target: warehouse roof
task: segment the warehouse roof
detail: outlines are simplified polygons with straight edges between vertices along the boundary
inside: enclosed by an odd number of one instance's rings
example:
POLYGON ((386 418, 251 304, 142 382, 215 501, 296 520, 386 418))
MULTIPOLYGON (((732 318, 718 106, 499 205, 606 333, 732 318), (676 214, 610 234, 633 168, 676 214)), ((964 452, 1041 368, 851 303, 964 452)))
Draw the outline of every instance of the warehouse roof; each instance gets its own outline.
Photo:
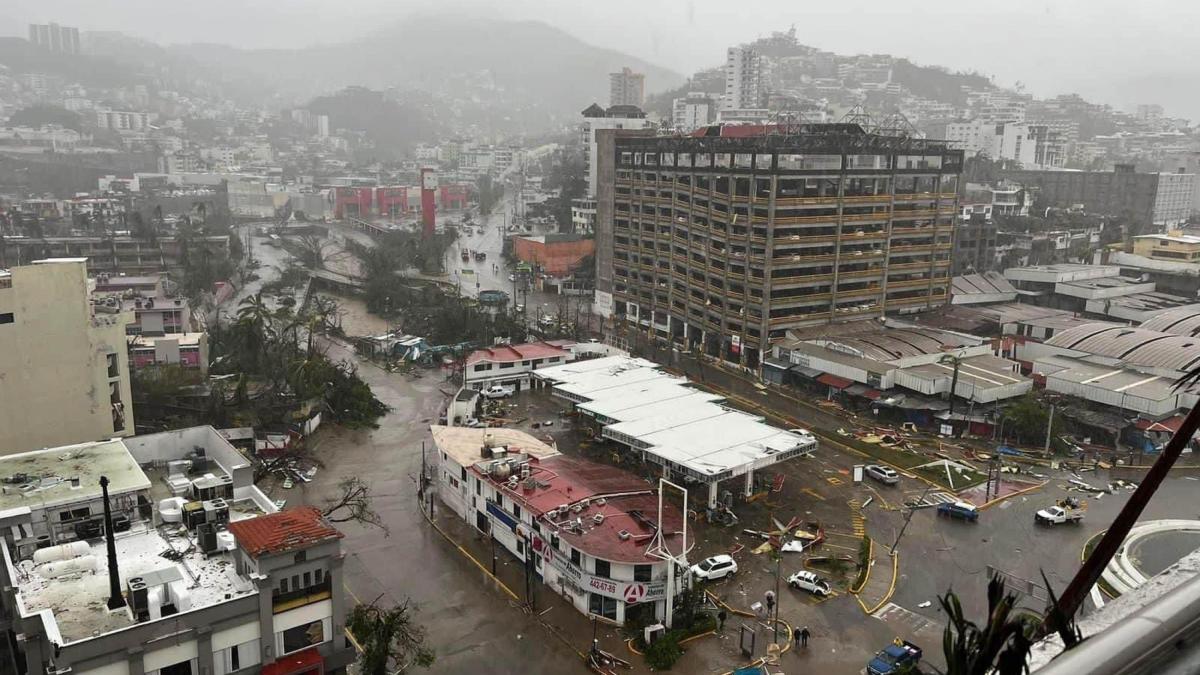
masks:
POLYGON ((1181 370, 1187 370, 1200 364, 1200 339, 1139 328, 1116 326, 1109 323, 1092 323, 1069 329, 1058 334, 1046 341, 1048 345, 1121 360, 1133 365, 1181 370))
POLYGON ((1141 328, 1151 330, 1180 335, 1195 336, 1200 334, 1200 310, 1192 307, 1175 309, 1161 313, 1141 324, 1141 328))
POLYGON ((941 352, 945 346, 962 346, 962 341, 947 345, 945 333, 937 330, 918 328, 880 328, 873 332, 855 335, 847 338, 837 338, 833 337, 809 341, 826 348, 862 358, 885 362, 903 358, 941 352))

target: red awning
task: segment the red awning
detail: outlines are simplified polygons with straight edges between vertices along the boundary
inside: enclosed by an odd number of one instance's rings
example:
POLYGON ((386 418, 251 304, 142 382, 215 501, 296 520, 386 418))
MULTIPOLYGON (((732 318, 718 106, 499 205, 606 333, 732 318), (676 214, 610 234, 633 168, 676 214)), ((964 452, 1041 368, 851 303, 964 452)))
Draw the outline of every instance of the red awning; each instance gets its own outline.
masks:
POLYGON ((1151 432, 1165 432, 1174 433, 1178 431, 1184 419, 1182 416, 1174 416, 1157 422, 1140 418, 1137 421, 1135 425, 1139 430, 1151 432))
POLYGON ((294 675, 298 673, 306 673, 311 672, 322 673, 323 658, 315 646, 308 649, 281 657, 272 663, 265 665, 261 668, 261 675, 294 675))
POLYGON ((882 394, 881 392, 875 389, 867 389, 862 395, 867 398, 872 400, 876 400, 880 398, 882 394))
POLYGON ((836 389, 844 389, 852 385, 853 381, 849 379, 826 373, 824 373, 816 378, 817 381, 836 389))

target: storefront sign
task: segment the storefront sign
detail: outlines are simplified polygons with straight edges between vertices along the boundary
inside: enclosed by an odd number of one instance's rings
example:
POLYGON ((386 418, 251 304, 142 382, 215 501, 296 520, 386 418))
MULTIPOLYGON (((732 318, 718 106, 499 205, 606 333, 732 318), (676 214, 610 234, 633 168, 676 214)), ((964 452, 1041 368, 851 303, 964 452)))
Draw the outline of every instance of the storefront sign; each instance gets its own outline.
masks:
POLYGON ((641 602, 662 600, 666 597, 666 579, 647 582, 627 581, 615 580, 586 573, 567 556, 556 550, 546 541, 533 534, 533 550, 541 553, 544 564, 548 564, 576 587, 584 591, 634 604, 641 602))

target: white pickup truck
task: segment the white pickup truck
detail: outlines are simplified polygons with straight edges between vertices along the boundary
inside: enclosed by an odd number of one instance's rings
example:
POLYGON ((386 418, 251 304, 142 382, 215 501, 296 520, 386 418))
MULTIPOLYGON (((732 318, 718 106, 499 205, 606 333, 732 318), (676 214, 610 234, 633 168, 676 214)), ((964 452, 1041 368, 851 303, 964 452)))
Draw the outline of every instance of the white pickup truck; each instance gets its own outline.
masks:
POLYGON ((1086 512, 1086 504, 1080 504, 1077 500, 1069 499, 1058 502, 1056 505, 1038 511, 1035 515, 1035 522, 1047 525, 1054 525, 1066 523, 1078 523, 1082 521, 1086 512))
POLYGON ((515 388, 511 386, 499 385, 494 385, 483 391, 483 396, 488 399, 495 399, 506 398, 515 395, 515 388))

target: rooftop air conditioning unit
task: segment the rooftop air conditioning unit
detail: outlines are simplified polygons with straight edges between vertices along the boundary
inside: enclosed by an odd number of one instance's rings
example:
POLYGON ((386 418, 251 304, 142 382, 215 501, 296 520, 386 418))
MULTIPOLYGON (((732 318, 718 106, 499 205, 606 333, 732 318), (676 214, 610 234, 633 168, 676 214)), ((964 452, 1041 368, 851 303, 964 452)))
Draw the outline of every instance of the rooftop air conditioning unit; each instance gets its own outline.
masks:
POLYGON ((626 541, 630 539, 631 535, 627 530, 622 530, 617 533, 618 538, 623 541, 626 541))
POLYGON ((607 503, 605 498, 601 497, 600 498, 596 498, 594 502, 597 506, 602 506, 606 504, 607 503))
POLYGON ((593 515, 592 520, 595 525, 600 525, 604 522, 605 518, 604 514, 598 513, 593 515))

